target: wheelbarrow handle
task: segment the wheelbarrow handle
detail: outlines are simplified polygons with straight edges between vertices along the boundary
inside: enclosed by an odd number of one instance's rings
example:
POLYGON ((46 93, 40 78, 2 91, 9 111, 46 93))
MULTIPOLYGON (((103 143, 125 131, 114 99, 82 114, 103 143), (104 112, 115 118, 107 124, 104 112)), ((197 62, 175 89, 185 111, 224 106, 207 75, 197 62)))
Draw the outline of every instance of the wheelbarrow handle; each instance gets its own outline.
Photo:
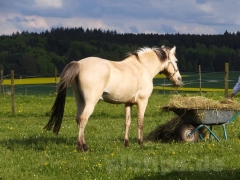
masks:
POLYGON ((240 111, 239 111, 227 122, 229 123, 233 121, 240 113, 240 111))

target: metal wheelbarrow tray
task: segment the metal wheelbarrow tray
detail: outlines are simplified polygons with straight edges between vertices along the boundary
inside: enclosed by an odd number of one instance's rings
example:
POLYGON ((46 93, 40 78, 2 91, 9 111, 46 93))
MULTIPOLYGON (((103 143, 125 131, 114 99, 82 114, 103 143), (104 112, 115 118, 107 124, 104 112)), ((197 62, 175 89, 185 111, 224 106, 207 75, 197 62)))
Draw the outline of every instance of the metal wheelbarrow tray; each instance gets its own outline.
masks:
POLYGON ((202 135, 200 134, 199 133, 199 129, 203 127, 206 127, 210 134, 209 137, 210 139, 212 135, 218 141, 220 141, 218 137, 216 136, 212 130, 212 126, 215 125, 222 125, 223 130, 225 139, 227 140, 227 134, 226 127, 225 125, 233 121, 240 113, 240 111, 236 112, 235 110, 227 110, 207 109, 194 109, 174 108, 168 108, 184 120, 185 124, 184 123, 180 129, 180 139, 186 142, 193 142, 197 141, 199 137, 203 139, 202 135))

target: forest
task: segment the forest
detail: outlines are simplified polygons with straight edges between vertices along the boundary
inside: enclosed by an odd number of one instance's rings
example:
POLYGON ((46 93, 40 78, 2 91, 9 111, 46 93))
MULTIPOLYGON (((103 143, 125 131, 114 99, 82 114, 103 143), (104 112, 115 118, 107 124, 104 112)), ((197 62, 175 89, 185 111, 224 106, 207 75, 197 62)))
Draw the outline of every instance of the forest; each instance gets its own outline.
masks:
POLYGON ((20 33, 15 31, 12 35, 0 35, 0 70, 4 70, 4 74, 9 74, 12 69, 15 73, 25 76, 34 76, 38 75, 45 76, 53 76, 55 67, 60 73, 66 64, 74 60, 79 60, 86 57, 95 56, 115 61, 119 61, 125 59, 127 53, 142 47, 149 47, 166 45, 170 47, 177 46, 176 55, 178 59, 178 66, 181 72, 193 72, 197 71, 200 64, 202 72, 221 72, 225 70, 225 63, 229 63, 229 71, 240 71, 240 32, 232 33, 225 31, 223 34, 215 35, 173 34, 146 34, 118 33, 114 31, 98 29, 83 29, 82 27, 68 28, 59 27, 39 33, 24 31, 20 33))

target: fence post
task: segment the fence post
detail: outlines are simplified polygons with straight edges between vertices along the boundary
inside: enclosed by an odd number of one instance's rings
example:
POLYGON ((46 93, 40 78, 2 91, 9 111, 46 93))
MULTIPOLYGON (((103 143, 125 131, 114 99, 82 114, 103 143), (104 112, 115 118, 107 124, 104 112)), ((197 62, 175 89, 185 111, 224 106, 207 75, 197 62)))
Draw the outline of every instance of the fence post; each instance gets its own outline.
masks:
POLYGON ((0 77, 1 81, 0 79, 1 84, 0 82, 1 86, 1 93, 3 96, 4 92, 3 79, 3 70, 0 70, 0 77))
POLYGON ((201 81, 201 65, 199 65, 199 74, 200 88, 200 96, 202 96, 202 92, 201 81))
POLYGON ((14 93, 14 70, 11 70, 11 95, 12 109, 12 114, 15 114, 15 108, 14 93))
POLYGON ((164 83, 163 88, 164 94, 165 96, 165 76, 164 78, 164 83))
POLYGON ((55 95, 57 92, 57 68, 55 68, 55 95))
POLYGON ((225 98, 228 98, 228 86, 229 72, 229 63, 225 63, 225 98))

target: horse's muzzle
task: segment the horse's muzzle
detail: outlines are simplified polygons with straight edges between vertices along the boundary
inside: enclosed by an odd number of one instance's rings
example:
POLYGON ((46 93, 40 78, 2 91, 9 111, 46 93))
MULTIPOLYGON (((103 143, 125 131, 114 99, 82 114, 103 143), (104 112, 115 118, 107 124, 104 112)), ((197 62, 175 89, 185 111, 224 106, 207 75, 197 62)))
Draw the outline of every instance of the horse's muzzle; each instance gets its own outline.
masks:
POLYGON ((174 86, 178 86, 179 87, 183 86, 183 84, 181 76, 180 76, 175 79, 176 80, 172 82, 174 82, 174 86))

